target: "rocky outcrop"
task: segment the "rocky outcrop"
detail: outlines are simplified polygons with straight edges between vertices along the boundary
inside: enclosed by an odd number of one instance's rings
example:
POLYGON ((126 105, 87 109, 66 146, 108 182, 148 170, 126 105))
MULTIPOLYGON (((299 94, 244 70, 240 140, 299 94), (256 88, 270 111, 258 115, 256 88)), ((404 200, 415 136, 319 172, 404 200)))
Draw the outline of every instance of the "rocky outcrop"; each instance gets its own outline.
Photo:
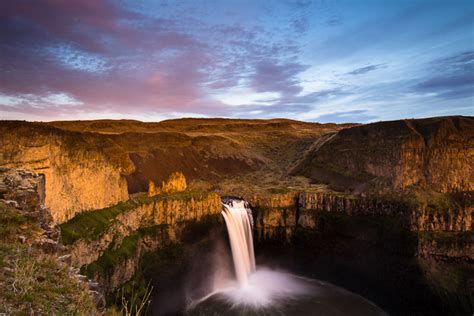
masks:
POLYGON ((296 227, 297 214, 296 210, 298 194, 295 192, 286 192, 288 193, 256 195, 249 198, 249 202, 257 215, 255 219, 255 231, 257 240, 261 240, 273 238, 284 239, 291 237, 296 227))
POLYGON ((24 170, 0 168, 0 226, 5 225, 0 240, 1 249, 0 256, 3 269, 0 275, 0 284, 5 292, 10 291, 9 286, 15 289, 15 283, 11 284, 10 279, 19 280, 17 276, 27 271, 31 289, 36 289, 28 295, 28 302, 14 290, 8 294, 8 299, 4 300, 5 296, 1 297, 2 305, 0 311, 15 314, 26 314, 45 313, 49 314, 64 313, 69 307, 77 308, 76 312, 99 316, 105 307, 105 300, 103 296, 94 286, 94 282, 79 274, 79 270, 70 266, 69 261, 70 256, 60 242, 60 231, 53 219, 51 212, 45 205, 45 180, 44 175, 24 170), (40 286, 43 284, 52 284, 59 281, 63 284, 52 289, 40 286), (34 267, 30 270, 26 270, 29 264, 34 267), (65 300, 70 306, 63 306, 65 300))
POLYGON ((334 192, 323 193, 313 192, 303 192, 299 194, 298 201, 300 209, 325 211, 328 212, 338 212, 350 215, 356 214, 365 215, 398 215, 403 214, 406 210, 406 206, 401 203, 394 203, 376 199, 358 198, 350 195, 346 195, 334 192))
MULTIPOLYGON (((205 235, 209 232, 210 226, 215 226, 219 223, 220 215, 210 215, 202 222, 183 222, 173 225, 164 225, 154 226, 139 230, 124 238, 122 244, 116 247, 111 247, 106 250, 98 260, 81 268, 82 272, 97 281, 107 293, 113 292, 133 277, 145 255, 168 247, 191 242, 185 238, 190 232, 189 226, 201 226, 201 230, 205 231, 205 235)), ((199 236, 192 236, 192 242, 196 241, 199 236)))
POLYGON ((161 188, 156 186, 152 180, 149 180, 148 196, 154 196, 163 193, 183 192, 187 187, 185 176, 181 172, 177 171, 172 173, 168 178, 168 179, 162 182, 161 188))
POLYGON ((468 232, 474 229, 473 221, 474 213, 474 207, 456 208, 450 208, 434 210, 425 206, 422 206, 410 212, 410 216, 411 230, 416 231, 431 231, 454 232, 468 232))
POLYGON ((23 215, 34 221, 43 231, 43 235, 36 240, 35 244, 47 250, 52 250, 57 251, 61 250, 61 246, 59 240, 60 233, 58 228, 54 222, 50 210, 44 204, 45 197, 44 188, 44 176, 30 171, 12 169, 0 168, 0 201, 6 205, 21 210, 23 215))
POLYGON ((139 266, 140 261, 146 253, 158 250, 177 242, 175 229, 171 226, 162 226, 158 227, 152 227, 145 232, 142 230, 135 232, 124 238, 122 243, 115 247, 108 248, 102 256, 90 264, 83 267, 82 272, 98 282, 105 292, 109 293, 114 291, 121 285, 131 279, 139 266))
POLYGON ((0 198, 8 205, 18 208, 36 208, 44 205, 44 176, 39 174, 23 170, 17 170, 4 168, 0 168, 0 198))
POLYGON ((63 131, 37 123, 15 122, 3 121, 0 128, 0 167, 28 169, 43 174, 45 191, 45 205, 50 209, 55 222, 61 223, 71 218, 77 213, 88 210, 106 207, 128 199, 127 184, 123 174, 133 172, 133 166, 128 157, 121 149, 116 147, 112 143, 97 138, 92 135, 63 131))
POLYGON ((326 182, 341 190, 353 190, 361 192, 385 189, 403 190, 414 186, 438 192, 465 191, 474 191, 474 117, 440 117, 434 118, 373 123, 341 130, 337 135, 312 152, 292 173, 305 175, 317 182, 326 182))
MULTIPOLYGON (((130 206, 124 211, 111 220, 112 224, 108 228, 91 239, 85 238, 81 238, 75 241, 72 245, 68 246, 69 251, 72 255, 71 261, 73 265, 79 267, 96 261, 111 244, 120 245, 125 238, 134 232, 142 228, 161 225, 168 225, 172 226, 187 221, 199 221, 204 217, 211 214, 219 214, 221 210, 221 205, 220 198, 217 194, 211 193, 203 193, 183 192, 162 196, 158 195, 153 198, 136 198, 128 202, 130 206)), ((64 232, 75 228, 69 228, 70 224, 66 223, 61 226, 64 232)), ((91 217, 101 213, 101 209, 90 214, 91 217)), ((87 214, 82 214, 83 221, 87 221, 87 214)))

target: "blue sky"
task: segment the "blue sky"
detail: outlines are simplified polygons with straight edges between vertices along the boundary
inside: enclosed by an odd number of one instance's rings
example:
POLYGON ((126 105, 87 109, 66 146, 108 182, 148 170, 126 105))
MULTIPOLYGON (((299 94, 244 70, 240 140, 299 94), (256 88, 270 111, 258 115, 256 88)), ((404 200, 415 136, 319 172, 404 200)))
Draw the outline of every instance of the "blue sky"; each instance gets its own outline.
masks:
POLYGON ((265 118, 280 117, 319 122, 367 122, 417 117, 474 114, 474 1, 308 1, 81 1, 39 0, 6 2, 0 5, 0 119, 44 120, 125 118, 153 121, 178 117, 220 117, 265 118))

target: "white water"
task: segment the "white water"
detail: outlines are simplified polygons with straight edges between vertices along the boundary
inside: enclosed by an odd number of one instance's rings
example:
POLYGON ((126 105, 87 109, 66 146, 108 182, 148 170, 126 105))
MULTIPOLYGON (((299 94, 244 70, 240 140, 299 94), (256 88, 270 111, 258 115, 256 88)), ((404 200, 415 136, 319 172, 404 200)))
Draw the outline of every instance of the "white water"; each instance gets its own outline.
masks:
MULTIPOLYGON (((321 311, 321 314, 334 314, 336 310, 338 315, 352 314, 341 312, 345 309, 351 311, 359 306, 363 306, 363 312, 354 314, 379 315, 384 315, 383 311, 364 299, 332 285, 319 281, 300 277, 286 272, 273 270, 266 268, 256 268, 252 234, 253 228, 252 214, 245 201, 241 200, 231 200, 224 204, 222 214, 226 223, 230 241, 233 263, 236 279, 232 277, 228 270, 224 260, 215 260, 216 264, 214 268, 213 285, 205 295, 197 299, 189 299, 187 310, 192 310, 202 303, 205 305, 210 299, 212 307, 212 299, 216 299, 229 305, 231 309, 241 310, 243 315, 252 310, 258 311, 262 308, 269 311, 269 315, 283 315, 286 307, 302 302, 306 304, 302 312, 292 313, 292 315, 303 315, 309 312, 321 311), (308 297, 313 299, 308 301, 308 297)), ((216 258, 223 258, 228 256, 220 252, 216 258)))
POLYGON ((247 203, 243 200, 231 200, 224 204, 222 214, 224 218, 228 232, 236 280, 221 271, 219 266, 216 272, 213 289, 209 294, 191 303, 190 307, 194 306, 214 295, 220 295, 233 306, 247 306, 260 307, 277 306, 281 303, 309 293, 311 287, 300 278, 296 276, 283 272, 256 267, 253 240, 253 221, 251 211, 247 203))
POLYGON ((223 204, 224 209, 222 212, 228 231, 232 254, 237 281, 241 287, 246 286, 248 283, 250 274, 256 271, 255 257, 254 253, 252 231, 252 224, 253 222, 251 212, 246 206, 246 202, 242 200, 232 200, 229 205, 227 204, 223 204))

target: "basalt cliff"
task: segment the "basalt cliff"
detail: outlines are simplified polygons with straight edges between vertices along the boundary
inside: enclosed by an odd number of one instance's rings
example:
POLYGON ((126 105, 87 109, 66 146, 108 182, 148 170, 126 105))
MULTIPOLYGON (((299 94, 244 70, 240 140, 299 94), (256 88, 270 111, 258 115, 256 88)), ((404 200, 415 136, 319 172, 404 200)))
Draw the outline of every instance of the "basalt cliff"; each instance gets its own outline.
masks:
POLYGON ((342 130, 320 146, 312 150, 302 162, 294 168, 293 173, 305 175, 317 182, 326 182, 340 189, 358 192, 388 189, 393 190, 403 190, 417 187, 438 192, 469 191, 474 190, 474 121, 473 117, 443 117, 414 120, 405 120, 375 123, 342 130))
POLYGON ((63 131, 38 123, 14 122, 2 122, 0 129, 0 167, 30 170, 43 174, 45 179, 45 205, 50 208, 55 221, 60 223, 70 219, 77 213, 109 206, 128 199, 127 183, 124 175, 133 171, 134 167, 130 160, 116 145, 109 142, 105 139, 98 139, 90 135, 82 133, 63 131))

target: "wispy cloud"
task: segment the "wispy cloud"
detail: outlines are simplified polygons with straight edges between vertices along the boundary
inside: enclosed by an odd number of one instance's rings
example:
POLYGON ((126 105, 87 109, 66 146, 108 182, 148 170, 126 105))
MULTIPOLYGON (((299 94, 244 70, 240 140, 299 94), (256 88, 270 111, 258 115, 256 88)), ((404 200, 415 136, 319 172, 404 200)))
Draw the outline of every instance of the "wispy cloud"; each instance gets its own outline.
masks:
POLYGON ((414 90, 416 91, 425 93, 430 92, 438 94, 440 97, 449 99, 454 98, 459 98, 474 97, 474 51, 468 51, 451 56, 434 60, 434 61, 429 64, 431 74, 422 80, 414 86, 414 90))
POLYGON ((375 70, 383 66, 382 64, 378 64, 376 65, 371 65, 363 67, 358 68, 351 71, 346 74, 350 75, 361 75, 375 70))

